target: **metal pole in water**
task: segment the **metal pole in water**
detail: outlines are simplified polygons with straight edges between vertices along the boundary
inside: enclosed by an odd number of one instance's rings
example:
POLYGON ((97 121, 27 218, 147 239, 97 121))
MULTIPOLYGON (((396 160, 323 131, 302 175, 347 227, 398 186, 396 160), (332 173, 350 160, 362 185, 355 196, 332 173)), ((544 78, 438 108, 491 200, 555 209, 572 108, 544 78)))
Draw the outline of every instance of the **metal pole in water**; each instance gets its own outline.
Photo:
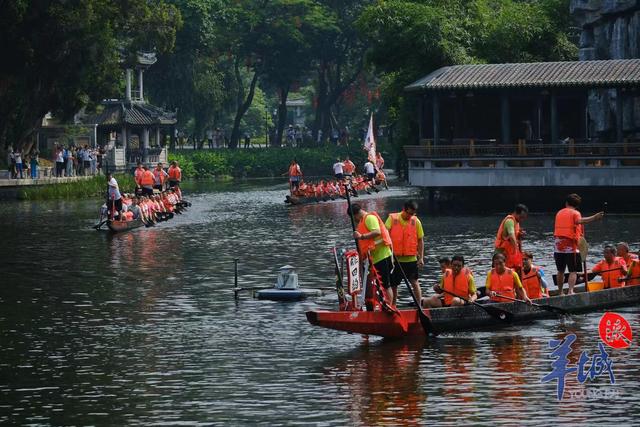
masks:
POLYGON ((239 259, 238 258, 234 258, 234 292, 235 298, 237 301, 238 297, 238 263, 239 259))

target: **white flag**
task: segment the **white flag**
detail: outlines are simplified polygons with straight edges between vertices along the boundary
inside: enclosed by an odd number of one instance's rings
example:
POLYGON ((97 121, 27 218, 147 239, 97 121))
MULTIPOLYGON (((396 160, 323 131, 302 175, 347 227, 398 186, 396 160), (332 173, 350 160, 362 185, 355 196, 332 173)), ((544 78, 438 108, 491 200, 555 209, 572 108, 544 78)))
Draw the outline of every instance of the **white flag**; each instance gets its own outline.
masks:
POLYGON ((376 158, 376 145, 373 128, 373 113, 371 116, 367 133, 364 143, 364 150, 368 152, 368 160, 375 164, 376 158))

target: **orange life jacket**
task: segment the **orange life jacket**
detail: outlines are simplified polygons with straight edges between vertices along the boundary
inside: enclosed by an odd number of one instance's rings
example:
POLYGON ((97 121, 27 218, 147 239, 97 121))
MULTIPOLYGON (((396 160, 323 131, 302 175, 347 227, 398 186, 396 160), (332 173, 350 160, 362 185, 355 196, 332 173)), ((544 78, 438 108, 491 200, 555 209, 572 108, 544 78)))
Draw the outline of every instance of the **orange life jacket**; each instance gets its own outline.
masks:
POLYGON ((133 212, 129 211, 125 212, 123 214, 125 221, 132 221, 133 219, 133 212))
POLYGON ((165 175, 164 170, 155 168, 153 171, 154 179, 154 181, 156 185, 160 185, 164 184, 165 179, 165 175))
MULTIPOLYGON (((465 299, 469 299, 469 276, 468 272, 462 271, 455 277, 451 269, 447 269, 445 272, 443 282, 444 291, 445 290, 465 299)), ((454 296, 444 292, 444 303, 446 306, 450 306, 453 300, 454 296)))
MULTIPOLYGON (((636 259, 630 263, 628 270, 629 272, 629 277, 640 277, 640 260, 636 259)), ((640 278, 636 278, 626 282, 626 286, 629 286, 640 285, 640 278)))
POLYGON ((630 267, 633 261, 637 261, 638 259, 638 255, 634 253, 628 252, 626 256, 624 257, 622 257, 628 267, 630 267))
POLYGON ((300 170, 298 164, 294 164, 289 166, 289 176, 298 176, 302 175, 300 170))
POLYGON ((402 222, 401 213, 395 213, 390 215, 392 219, 392 224, 389 232, 393 246, 394 253, 398 256, 413 256, 417 255, 418 238, 417 237, 417 218, 413 215, 403 226, 402 222))
POLYGON ((501 221, 494 244, 496 249, 502 249, 506 256, 505 265, 512 268, 521 266, 522 262, 522 255, 518 246, 514 246, 510 239, 504 237, 504 230, 505 222, 510 219, 514 221, 514 232, 517 240, 519 240, 520 232, 520 226, 515 217, 511 214, 509 214, 501 221))
POLYGON ((144 169, 142 168, 136 168, 135 171, 134 175, 134 179, 137 185, 141 186, 141 182, 140 180, 144 171, 144 169))
POLYGON ((143 186, 153 186, 154 184, 154 175, 151 171, 147 170, 141 175, 140 181, 140 185, 143 186))
POLYGON ((170 166, 168 170, 169 179, 175 181, 180 181, 181 179, 181 169, 178 167, 170 166))
POLYGON ((343 172, 347 174, 351 174, 353 173, 355 169, 355 165, 350 161, 345 161, 343 164, 343 172))
POLYGON ((373 215, 376 217, 381 233, 381 235, 374 238, 358 240, 359 255, 361 259, 365 259, 367 257, 367 253, 375 249, 376 245, 382 243, 387 246, 391 246, 392 242, 389 233, 381 219, 376 212, 368 212, 362 219, 355 230, 362 234, 365 234, 371 231, 366 226, 365 221, 368 215, 373 215))
POLYGON ((523 269, 522 274, 522 279, 521 277, 522 284, 527 294, 530 299, 536 299, 540 298, 544 296, 542 290, 542 283, 538 274, 540 269, 536 266, 532 266, 530 271, 525 273, 523 269))
POLYGON ((600 271, 613 270, 613 271, 604 272, 600 274, 601 277, 604 284, 604 289, 613 288, 624 287, 626 282, 618 282, 618 278, 626 276, 623 272, 622 263, 624 263, 623 259, 619 257, 615 257, 613 263, 608 264, 606 260, 602 260, 596 265, 600 271))
MULTIPOLYGON (((495 268, 491 270, 490 279, 490 291, 497 292, 497 293, 511 298, 515 298, 515 283, 513 275, 513 270, 506 268, 504 274, 498 274, 495 268)), ((490 296, 491 301, 500 302, 510 302, 509 300, 496 296, 490 296)))
POLYGON ((577 242, 581 234, 581 228, 575 221, 576 210, 571 208, 563 208, 557 213, 555 218, 554 233, 554 237, 562 237, 571 239, 577 242))

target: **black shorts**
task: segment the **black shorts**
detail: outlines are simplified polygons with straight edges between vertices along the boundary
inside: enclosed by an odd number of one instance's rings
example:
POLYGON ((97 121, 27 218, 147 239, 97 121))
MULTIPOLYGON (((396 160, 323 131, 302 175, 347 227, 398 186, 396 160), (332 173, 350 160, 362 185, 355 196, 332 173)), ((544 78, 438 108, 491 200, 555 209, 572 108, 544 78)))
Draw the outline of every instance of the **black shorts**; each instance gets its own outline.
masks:
POLYGON ((345 176, 341 173, 337 173, 336 172, 335 177, 338 180, 342 180, 344 177, 345 176))
POLYGON ((153 195, 153 189, 151 188, 142 187, 141 190, 141 194, 144 196, 149 196, 153 195))
POLYGON ((172 188, 178 185, 179 185, 179 181, 175 180, 169 180, 169 187, 172 188))
POLYGON ((115 208, 115 211, 119 212, 122 211, 122 199, 120 199, 114 200, 110 199, 107 205, 109 210, 109 212, 115 208))
POLYGON ((418 270, 417 261, 413 261, 411 262, 400 262, 395 264, 392 274, 391 278, 391 282, 392 286, 396 287, 400 285, 404 280, 404 276, 405 274, 410 283, 411 282, 418 280, 418 270))
POLYGON ((381 286, 387 289, 391 286, 391 279, 392 261, 392 257, 388 257, 374 264, 374 266, 378 273, 380 277, 381 281, 381 286))
POLYGON ((163 187, 162 185, 154 185, 153 188, 162 191, 163 187))
POLYGON ((569 272, 582 272, 582 262, 580 253, 562 253, 554 252, 554 258, 557 269, 559 273, 564 273, 566 267, 569 272))
POLYGON ((375 177, 375 173, 367 173, 368 178, 369 180, 373 180, 375 177))

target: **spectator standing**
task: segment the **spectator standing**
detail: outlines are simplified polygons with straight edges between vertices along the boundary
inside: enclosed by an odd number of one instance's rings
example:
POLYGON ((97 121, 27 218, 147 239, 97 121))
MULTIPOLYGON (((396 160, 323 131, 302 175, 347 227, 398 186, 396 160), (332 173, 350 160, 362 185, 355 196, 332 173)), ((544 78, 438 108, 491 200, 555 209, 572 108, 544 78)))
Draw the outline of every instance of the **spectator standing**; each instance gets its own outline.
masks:
POLYGON ((91 170, 91 154, 87 144, 86 146, 85 144, 83 151, 82 159, 83 163, 83 175, 87 175, 91 170))
POLYGON ((20 179, 24 179, 23 172, 22 154, 21 150, 18 149, 14 151, 14 155, 16 170, 16 178, 18 178, 18 174, 20 179))
POLYGON ((55 165, 56 163, 56 177, 62 177, 65 165, 64 157, 64 151, 62 146, 58 146, 56 150, 55 165))
POLYGON ((39 164, 38 155, 38 151, 34 150, 31 155, 30 164, 30 169, 31 179, 38 179, 39 175, 38 174, 38 168, 39 164))
POLYGON ((9 152, 8 156, 9 160, 8 159, 9 166, 9 170, 11 178, 14 179, 16 178, 16 165, 14 151, 12 147, 9 147, 9 152))
POLYGON ((66 149, 65 147, 65 152, 67 153, 67 157, 65 161, 66 175, 67 177, 71 177, 73 175, 74 165, 74 154, 72 148, 66 149))

